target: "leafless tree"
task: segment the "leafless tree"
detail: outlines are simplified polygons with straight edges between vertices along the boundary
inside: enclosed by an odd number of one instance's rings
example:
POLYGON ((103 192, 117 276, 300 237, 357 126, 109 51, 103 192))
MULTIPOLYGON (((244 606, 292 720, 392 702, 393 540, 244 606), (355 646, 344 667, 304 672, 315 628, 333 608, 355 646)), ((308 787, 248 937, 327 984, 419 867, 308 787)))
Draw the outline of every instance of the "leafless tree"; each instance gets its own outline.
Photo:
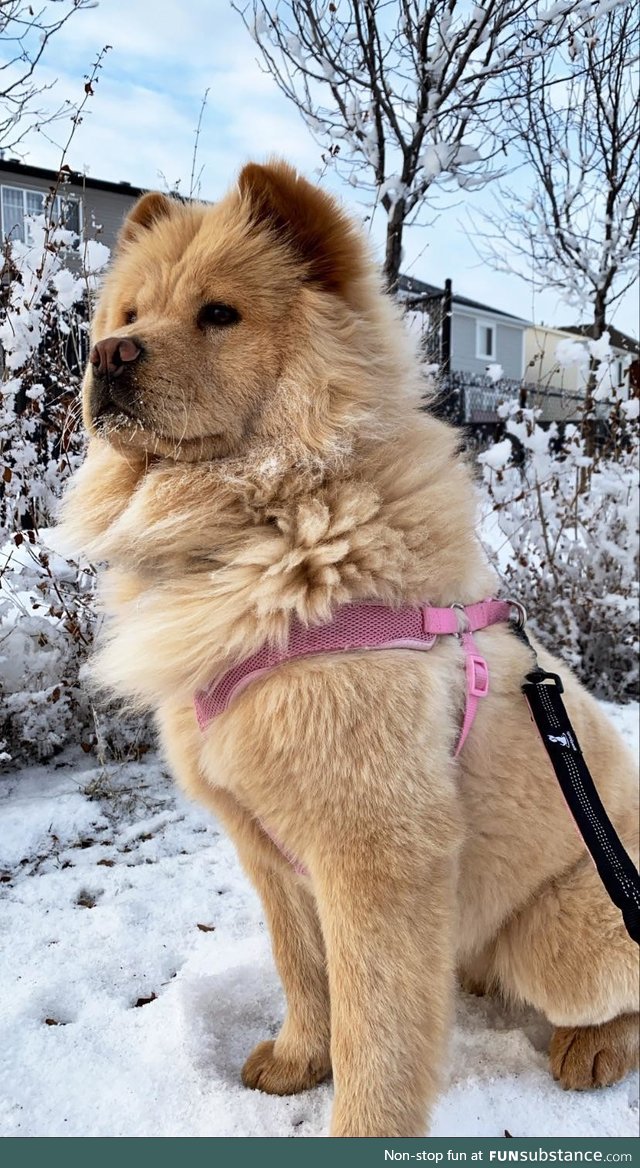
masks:
POLYGON ((34 125, 51 122, 71 108, 64 104, 57 110, 44 112, 39 103, 41 96, 51 87, 38 79, 38 70, 52 38, 78 10, 95 7, 97 0, 47 0, 37 7, 24 0, 0 0, 0 148, 13 149, 34 125))
MULTIPOLYGON (((539 290, 557 289, 564 301, 576 310, 592 341, 598 341, 606 331, 613 307, 638 278, 640 114, 636 90, 640 24, 638 5, 618 6, 572 35, 562 51, 549 52, 521 64, 514 100, 506 104, 505 116, 522 159, 526 177, 520 187, 502 187, 496 210, 479 234, 479 252, 495 269, 517 273, 539 290), (499 223, 499 233, 487 225, 499 223)), ((582 412, 582 432, 590 455, 594 454, 596 397, 607 391, 599 385, 602 357, 593 349, 582 412)))
POLYGON ((550 6, 537 0, 415 0, 250 0, 245 4, 231 0, 260 49, 264 64, 284 94, 295 104, 318 141, 352 185, 366 191, 387 213, 387 232, 384 270, 389 290, 396 289, 401 260, 403 232, 418 216, 432 187, 474 189, 496 176, 496 160, 504 145, 497 126, 498 81, 525 59, 536 59, 543 45, 559 43, 567 34, 569 12, 576 33, 602 0, 565 0, 550 6))
POLYGON ((500 184, 497 213, 490 216, 500 229, 481 232, 480 252, 497 270, 515 271, 539 289, 557 289, 567 303, 588 320, 594 340, 603 336, 613 305, 638 278, 637 247, 640 219, 638 160, 640 156, 640 110, 636 92, 640 23, 638 5, 619 6, 598 20, 587 24, 567 42, 570 55, 549 53, 521 64, 518 99, 506 104, 505 115, 525 168, 520 186, 500 184), (559 72, 570 75, 565 82, 557 82, 559 72))

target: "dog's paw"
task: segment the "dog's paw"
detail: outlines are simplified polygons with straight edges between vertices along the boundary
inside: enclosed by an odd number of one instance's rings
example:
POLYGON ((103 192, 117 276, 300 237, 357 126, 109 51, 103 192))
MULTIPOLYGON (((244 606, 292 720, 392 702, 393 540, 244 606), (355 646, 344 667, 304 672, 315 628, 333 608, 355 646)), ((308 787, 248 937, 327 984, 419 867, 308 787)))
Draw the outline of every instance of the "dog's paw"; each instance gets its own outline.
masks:
POLYGON ((608 1086, 617 1082, 638 1066, 639 1036, 639 1021, 637 1015, 626 1015, 596 1026, 578 1027, 559 1027, 553 1033, 550 1045, 550 1061, 553 1077, 566 1089, 580 1090, 608 1086))
POLYGON ((282 1095, 294 1094, 311 1088, 328 1076, 331 1069, 329 1060, 321 1057, 303 1060, 276 1053, 275 1049, 276 1043, 271 1040, 259 1043, 246 1061, 242 1070, 242 1081, 244 1086, 271 1094, 282 1095))

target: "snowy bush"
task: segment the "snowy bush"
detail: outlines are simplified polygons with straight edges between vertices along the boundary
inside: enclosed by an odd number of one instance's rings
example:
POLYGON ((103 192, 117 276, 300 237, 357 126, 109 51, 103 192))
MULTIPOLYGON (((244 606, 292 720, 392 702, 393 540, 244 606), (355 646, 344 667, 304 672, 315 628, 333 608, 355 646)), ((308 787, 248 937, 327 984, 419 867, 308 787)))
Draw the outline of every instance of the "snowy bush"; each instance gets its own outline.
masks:
POLYGON ((525 604, 533 630, 549 649, 557 652, 595 693, 610 700, 628 700, 637 694, 637 634, 638 584, 637 577, 638 511, 637 469, 639 448, 636 400, 624 400, 608 375, 608 364, 601 353, 596 371, 597 398, 602 402, 607 395, 608 429, 606 438, 591 455, 581 426, 567 425, 561 435, 555 424, 543 429, 539 421, 540 410, 520 408, 516 401, 500 407, 508 436, 480 455, 487 506, 496 514, 502 545, 488 549, 504 580, 506 590, 525 604))
POLYGON ((80 679, 80 671, 92 642, 95 619, 93 597, 95 574, 92 565, 63 560, 46 545, 61 487, 82 457, 82 441, 79 425, 79 384, 86 355, 91 299, 110 252, 99 241, 88 241, 80 254, 77 237, 54 220, 52 208, 63 205, 51 196, 42 214, 29 221, 25 242, 18 240, 5 244, 0 312, 0 341, 3 370, 0 403, 0 671, 0 759, 45 759, 68 742, 81 743, 87 750, 104 738, 120 745, 107 721, 97 721, 87 684, 80 679))

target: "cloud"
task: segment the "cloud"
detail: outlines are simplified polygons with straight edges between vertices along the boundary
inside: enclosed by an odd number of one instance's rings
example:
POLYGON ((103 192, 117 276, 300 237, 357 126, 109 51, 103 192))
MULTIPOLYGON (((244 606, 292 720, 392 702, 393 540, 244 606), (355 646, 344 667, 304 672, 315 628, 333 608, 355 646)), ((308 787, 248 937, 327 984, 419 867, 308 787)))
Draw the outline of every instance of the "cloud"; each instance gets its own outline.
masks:
MULTIPOLYGON (((178 179, 182 190, 188 189, 196 126, 205 89, 209 90, 198 151, 197 170, 202 170, 202 197, 218 197, 233 172, 251 157, 285 154, 308 172, 319 163, 319 152, 300 118, 257 62, 255 48, 239 19, 229 8, 196 1, 183 9, 171 3, 156 7, 142 2, 130 6, 121 0, 104 0, 98 8, 78 13, 52 41, 46 67, 41 72, 41 82, 53 86, 41 103, 52 111, 65 98, 76 101, 83 94, 84 76, 102 44, 112 43, 84 118, 74 137, 69 164, 103 179, 126 180, 137 186, 157 186, 161 172, 172 186, 178 179)), ((32 134, 26 141, 30 161, 49 167, 58 166, 60 149, 69 127, 67 122, 32 134)))

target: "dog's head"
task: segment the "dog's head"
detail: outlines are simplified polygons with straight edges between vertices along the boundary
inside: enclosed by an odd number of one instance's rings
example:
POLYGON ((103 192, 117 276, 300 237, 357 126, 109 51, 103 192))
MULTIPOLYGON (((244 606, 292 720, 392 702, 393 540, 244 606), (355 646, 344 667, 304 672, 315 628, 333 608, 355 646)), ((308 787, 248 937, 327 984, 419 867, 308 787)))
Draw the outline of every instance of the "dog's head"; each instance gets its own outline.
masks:
POLYGON ((142 197, 126 220, 94 320, 91 354, 84 385, 84 416, 87 429, 115 446, 190 462, 243 455, 256 441, 278 443, 278 427, 296 427, 304 440, 306 432, 322 430, 322 414, 336 409, 321 365, 336 367, 336 344, 345 344, 358 312, 359 291, 370 278, 370 264, 358 234, 332 198, 305 181, 283 163, 245 166, 237 187, 217 205, 187 204, 154 192, 142 197), (309 367, 316 371, 316 393, 309 394, 309 367))

